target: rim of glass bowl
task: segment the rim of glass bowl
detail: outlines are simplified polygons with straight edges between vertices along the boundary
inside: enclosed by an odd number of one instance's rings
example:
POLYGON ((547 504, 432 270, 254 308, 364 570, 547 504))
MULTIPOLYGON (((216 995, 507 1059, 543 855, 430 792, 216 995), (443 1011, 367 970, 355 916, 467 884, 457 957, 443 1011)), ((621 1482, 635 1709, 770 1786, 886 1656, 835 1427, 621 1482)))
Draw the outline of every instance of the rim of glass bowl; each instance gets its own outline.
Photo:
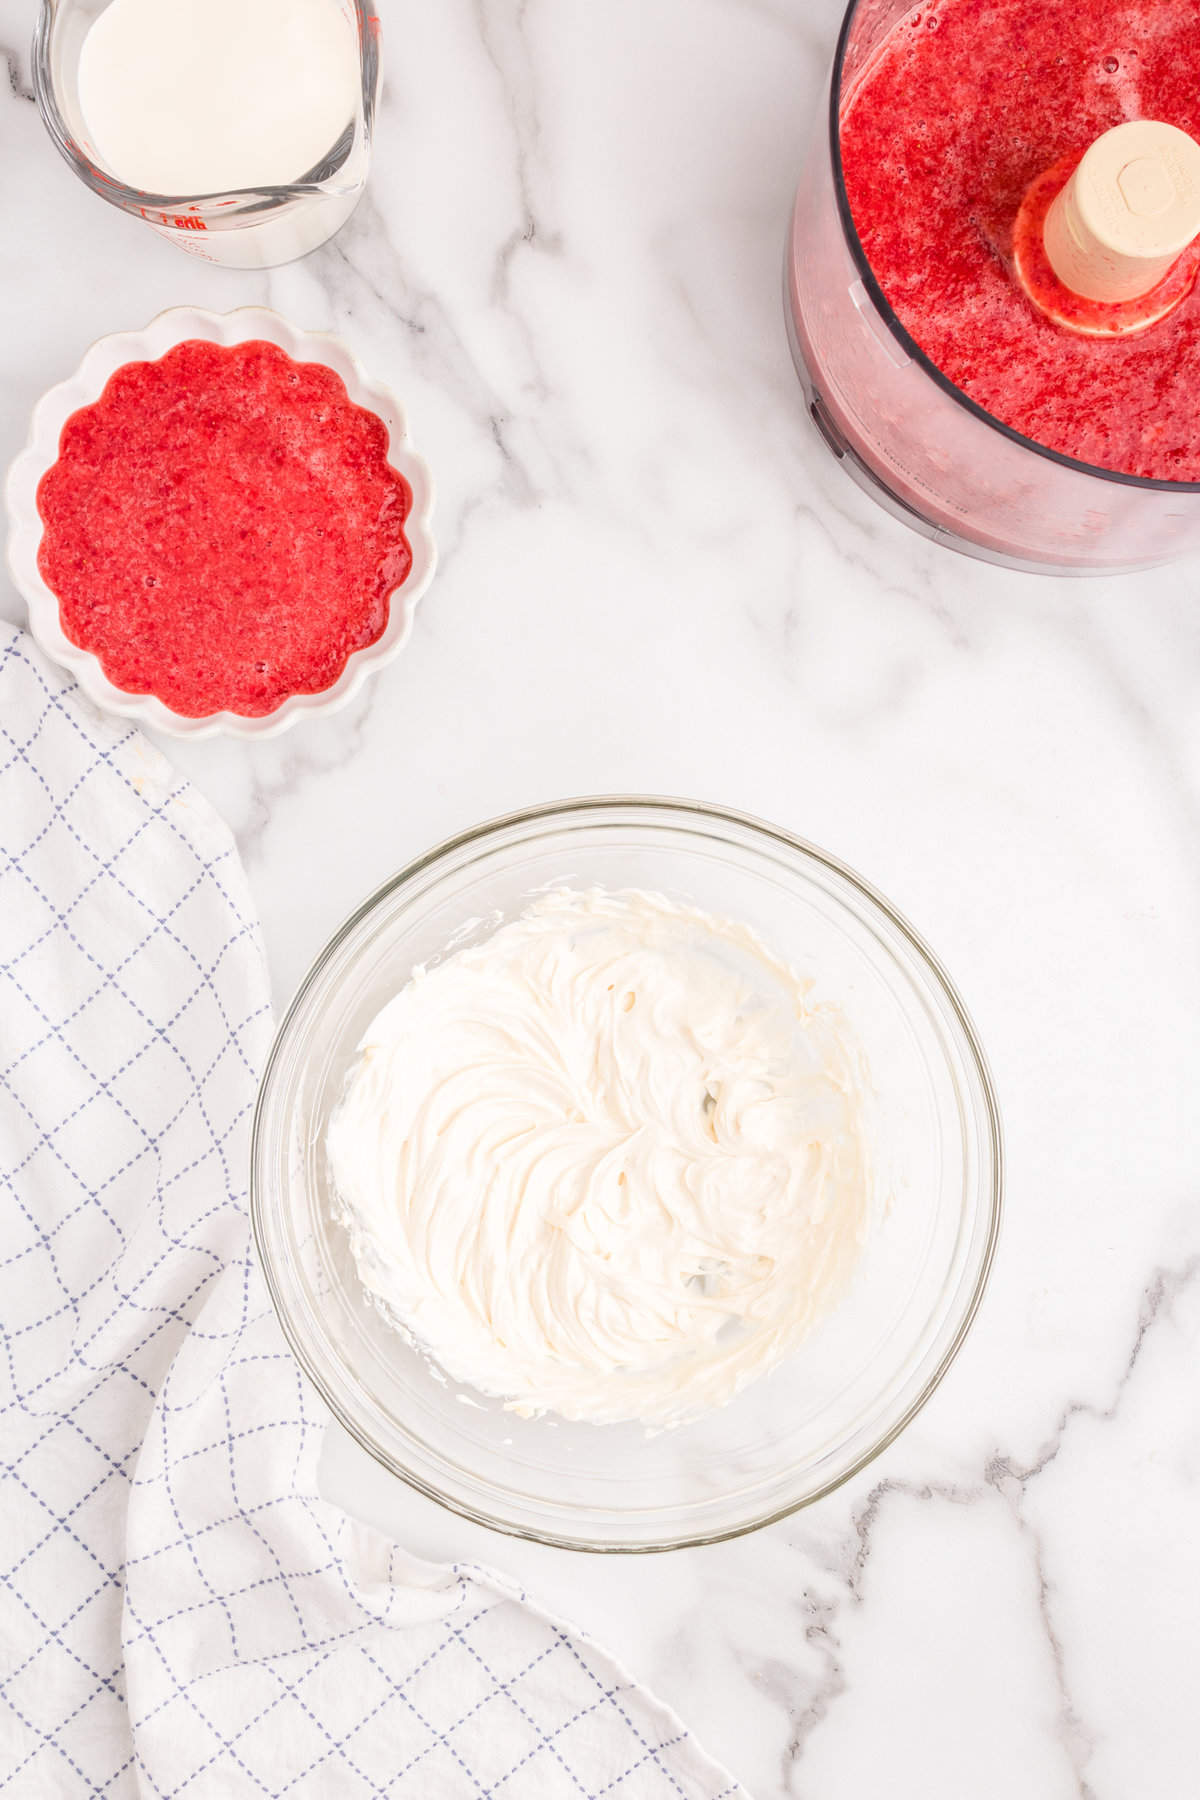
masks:
MULTIPOLYGON (((275 1313, 295 1358, 342 1428, 388 1472, 445 1508, 493 1531, 555 1547, 600 1554, 648 1554, 732 1540, 773 1524, 829 1495, 862 1471, 899 1436, 935 1392, 959 1352, 980 1305, 993 1264, 1003 1206, 1004 1164, 1003 1132, 993 1080, 977 1032, 950 976, 924 939, 875 888, 839 859, 788 831, 731 808, 667 797, 612 795, 545 803, 491 819, 435 845, 373 891, 339 927, 311 965, 282 1018, 262 1075, 253 1120, 250 1159, 250 1216, 256 1249, 275 1313), (604 813, 636 815, 637 820, 684 828, 727 827, 830 871, 882 914, 923 964, 961 1033, 962 1046, 978 1080, 990 1181, 987 1193, 980 1178, 978 1204, 987 1214, 986 1235, 972 1284, 952 1334, 933 1369, 897 1419, 845 1468, 799 1499, 738 1524, 649 1543, 590 1542, 517 1523, 444 1492, 397 1461, 357 1421, 332 1372, 322 1367, 293 1319, 269 1249, 260 1170, 276 1075, 296 1021, 312 990, 346 942, 379 906, 442 862, 531 827, 585 823, 604 813)), ((354 1383, 342 1376, 351 1394, 354 1383)))

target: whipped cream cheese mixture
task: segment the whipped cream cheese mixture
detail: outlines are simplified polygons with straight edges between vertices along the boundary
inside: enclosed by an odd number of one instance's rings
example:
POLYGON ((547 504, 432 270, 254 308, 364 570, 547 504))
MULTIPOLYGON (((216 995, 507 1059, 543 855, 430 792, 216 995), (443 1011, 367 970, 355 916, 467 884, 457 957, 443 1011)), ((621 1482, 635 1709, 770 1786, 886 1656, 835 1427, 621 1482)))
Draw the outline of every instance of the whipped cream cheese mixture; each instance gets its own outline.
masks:
POLYGON ((639 891, 559 890, 541 897, 518 921, 418 972, 371 1024, 327 1139, 330 1170, 361 1278, 396 1324, 449 1374, 528 1416, 551 1410, 565 1419, 670 1426, 727 1401, 792 1350, 844 1289, 865 1235, 871 1190, 865 1111, 868 1086, 861 1054, 836 1008, 809 1003, 810 982, 788 968, 747 928, 639 891))

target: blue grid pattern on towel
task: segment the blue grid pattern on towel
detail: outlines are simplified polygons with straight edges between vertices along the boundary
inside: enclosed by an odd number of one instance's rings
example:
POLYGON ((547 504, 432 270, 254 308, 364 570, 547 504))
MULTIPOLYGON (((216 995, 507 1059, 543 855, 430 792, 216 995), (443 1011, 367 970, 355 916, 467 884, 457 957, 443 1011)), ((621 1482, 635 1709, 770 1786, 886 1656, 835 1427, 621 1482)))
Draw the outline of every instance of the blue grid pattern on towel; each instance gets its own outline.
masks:
POLYGON ((136 733, 102 722, 21 634, 0 626, 0 1325, 6 1366, 0 1413, 0 1784, 29 1796, 408 1796, 421 1800, 729 1800, 742 1793, 663 1709, 599 1650, 478 1569, 430 1570, 317 1499, 314 1469, 326 1417, 301 1380, 267 1304, 247 1231, 245 1180, 249 1121, 271 1025, 267 980, 254 914, 231 840, 207 807, 136 733))

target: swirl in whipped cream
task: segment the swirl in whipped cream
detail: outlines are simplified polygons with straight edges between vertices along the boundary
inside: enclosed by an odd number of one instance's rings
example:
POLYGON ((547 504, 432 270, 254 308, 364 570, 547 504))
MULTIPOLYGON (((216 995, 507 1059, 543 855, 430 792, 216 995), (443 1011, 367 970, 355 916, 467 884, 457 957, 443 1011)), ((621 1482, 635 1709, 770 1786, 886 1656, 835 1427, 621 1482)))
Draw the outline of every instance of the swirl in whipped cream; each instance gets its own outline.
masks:
POLYGON ((451 1376, 529 1416, 550 1410, 567 1419, 671 1425, 726 1402, 792 1350, 843 1292, 865 1235, 870 1202, 864 1061, 838 1010, 810 1002, 812 983, 789 969, 747 928, 640 891, 561 890, 544 895, 522 917, 413 977, 372 1023, 327 1138, 330 1169, 361 1277, 394 1321, 451 1376))

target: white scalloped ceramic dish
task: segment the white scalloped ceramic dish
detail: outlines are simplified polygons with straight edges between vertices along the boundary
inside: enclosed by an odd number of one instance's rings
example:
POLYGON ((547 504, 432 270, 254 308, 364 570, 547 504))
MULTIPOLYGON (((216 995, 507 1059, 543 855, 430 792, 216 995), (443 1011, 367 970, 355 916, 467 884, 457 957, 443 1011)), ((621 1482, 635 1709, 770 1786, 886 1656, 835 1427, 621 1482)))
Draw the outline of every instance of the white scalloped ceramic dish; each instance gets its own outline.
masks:
POLYGON ((49 390, 34 408, 29 444, 12 465, 7 482, 8 560, 13 577, 28 605, 30 630, 45 654, 75 676, 84 692, 97 706, 163 733, 196 738, 222 733, 249 738, 271 737, 299 720, 331 712, 349 701, 368 676, 398 656, 410 635, 416 604, 434 575, 436 551, 430 527, 434 485, 427 465, 408 445, 403 413, 391 392, 370 378, 343 342, 334 335, 302 331, 268 309, 243 308, 224 315, 183 306, 162 313, 142 331, 110 335, 93 343, 73 377, 49 390), (273 343, 298 362, 322 362, 342 378, 352 401, 381 417, 390 432, 389 461, 412 489, 412 506, 404 527, 413 553, 409 576, 392 594, 388 626, 376 643, 353 653, 337 682, 323 692, 289 696, 269 715, 250 717, 224 711, 193 719, 174 712, 155 695, 126 692, 110 682, 95 654, 71 644, 61 628, 58 599, 39 574, 38 553, 43 527, 36 503, 41 476, 57 461, 61 430, 72 413, 98 400, 112 373, 129 362, 156 360, 180 343, 196 337, 226 346, 259 339, 273 343))

